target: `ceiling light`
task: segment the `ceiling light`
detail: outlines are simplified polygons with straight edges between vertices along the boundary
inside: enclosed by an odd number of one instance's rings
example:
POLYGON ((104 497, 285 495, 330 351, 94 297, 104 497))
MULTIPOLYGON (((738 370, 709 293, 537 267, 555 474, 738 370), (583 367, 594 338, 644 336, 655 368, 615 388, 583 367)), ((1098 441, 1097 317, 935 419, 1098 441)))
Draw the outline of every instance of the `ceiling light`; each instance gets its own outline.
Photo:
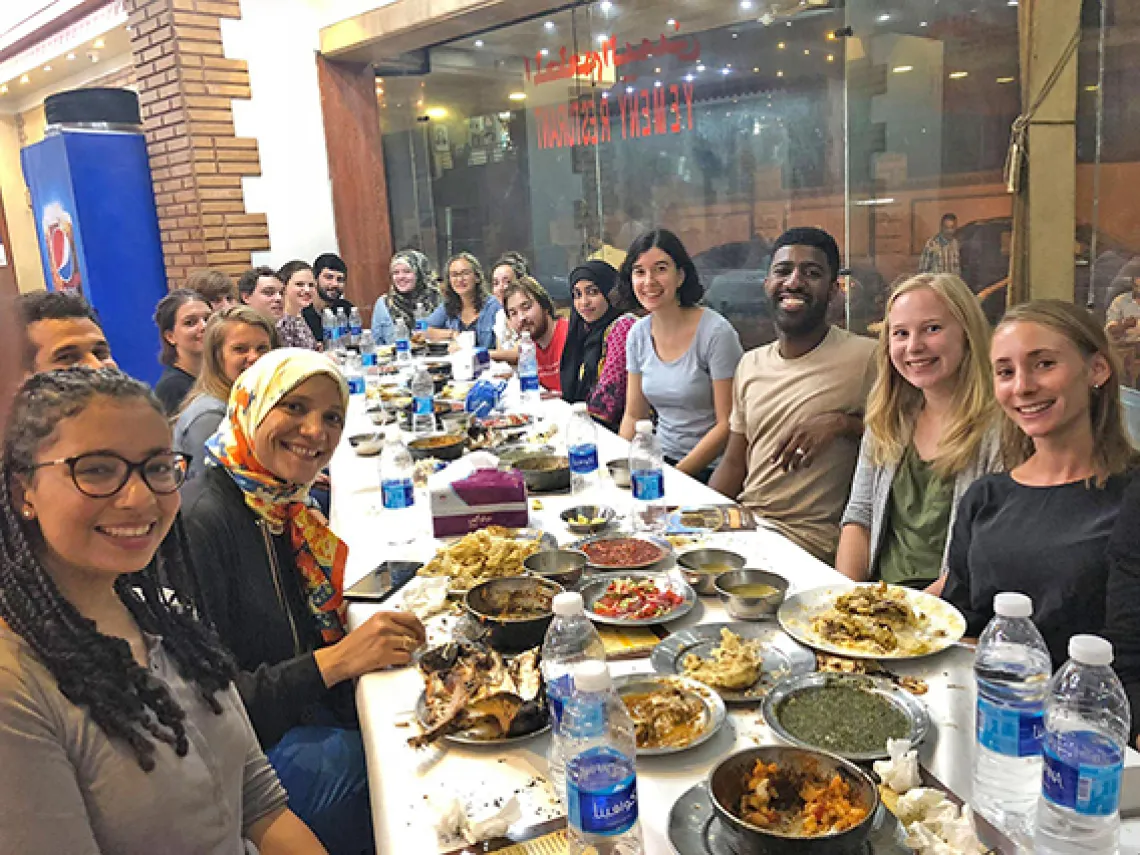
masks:
POLYGON ((429 118, 436 119, 442 119, 447 116, 447 112, 446 108, 439 106, 431 107, 426 110, 426 114, 429 118))
POLYGON ((612 6, 611 0, 602 0, 599 4, 599 8, 603 13, 607 13, 611 10, 612 6))
POLYGON ((703 64, 699 64, 695 67, 697 72, 702 72, 706 70, 706 66, 703 64))
POLYGON ((694 75, 690 74, 688 74, 684 76, 684 80, 691 83, 694 79, 694 75))
POLYGON ((632 94, 636 91, 635 90, 633 86, 627 86, 626 89, 627 94, 632 94))
POLYGON ((826 41, 836 41, 837 37, 834 31, 829 31, 826 35, 826 41))
POLYGON ((0 95, 5 94, 7 94, 8 90, 8 85, 6 84, 0 84, 0 95))
POLYGON ((603 100, 608 100, 609 96, 609 92, 603 92, 601 96, 603 100))
POLYGON ((732 39, 737 39, 739 38, 739 34, 734 32, 731 36, 732 39))
POLYGON ((548 31, 553 31, 555 28, 555 23, 552 21, 546 21, 544 24, 544 28, 548 31))
POLYGON ((826 60, 827 58, 827 62, 834 62, 835 58, 834 54, 828 54, 826 60))
POLYGON ((777 49, 782 50, 786 48, 786 46, 785 42, 780 41, 777 45, 777 49))
POLYGON ((526 93, 522 92, 511 92, 508 97, 510 101, 522 101, 526 99, 526 93))
POLYGON ((654 69, 655 73, 659 74, 661 73, 661 69, 662 68, 658 67, 654 69))
POLYGON ((549 49, 543 47, 540 51, 540 55, 544 57, 549 55, 549 49))
POLYGON ((929 25, 927 21, 921 21, 920 20, 919 25, 921 28, 925 28, 929 25))
POLYGON ((608 41, 609 36, 605 34, 599 34, 597 37, 597 41, 600 43, 604 43, 608 41))
POLYGON ((968 76, 968 71, 954 71, 948 75, 950 79, 962 79, 968 76))
POLYGON ((721 73, 722 75, 726 75, 730 74, 731 70, 731 69, 726 67, 721 69, 721 73))
POLYGON ((751 10, 753 6, 752 0, 740 0, 740 8, 745 11, 751 10))
POLYGON ((808 49, 804 49, 803 54, 806 56, 810 55, 810 50, 808 49))
POLYGON ((1088 92, 1094 92, 1098 91, 1099 87, 1096 83, 1091 85, 1084 86, 1084 90, 1088 92))
POLYGON ((673 18, 669 18, 666 23, 667 26, 672 28, 677 26, 677 21, 673 18))
POLYGON ((92 45, 94 49, 102 49, 105 47, 105 43, 102 38, 98 38, 94 40, 93 45, 92 45))
POLYGON ((760 70, 759 67, 753 67, 752 71, 755 73, 759 73, 760 70))
POLYGON ((781 69, 776 72, 776 76, 780 78, 784 77, 784 73, 781 69))
POLYGON ((656 80, 654 83, 654 87, 659 89, 662 85, 662 84, 660 80, 656 80))
POLYGON ((1014 77, 1005 77, 1000 77, 995 80, 999 84, 1006 84, 1013 83, 1015 79, 1014 77))
POLYGON ((477 48, 481 48, 485 45, 484 44, 483 40, 479 39, 476 39, 474 43, 474 47, 477 48))
POLYGON ((891 15, 888 13, 882 13, 877 17, 877 21, 881 23, 887 22, 891 20, 891 15))
POLYGON ((383 78, 376 78, 376 83, 381 84, 383 84, 383 78))
POLYGON ((73 52, 69 52, 66 56, 66 60, 71 61, 75 60, 77 55, 73 52))
POLYGON ((1012 7, 1016 7, 1020 4, 1018 4, 1018 0, 1007 0, 1007 6, 1012 7))
POLYGON ((892 73, 898 74, 907 73, 913 71, 913 65, 899 65, 892 68, 892 73))
POLYGON ((30 81, 30 76, 26 73, 20 77, 19 82, 22 84, 28 84, 30 81))

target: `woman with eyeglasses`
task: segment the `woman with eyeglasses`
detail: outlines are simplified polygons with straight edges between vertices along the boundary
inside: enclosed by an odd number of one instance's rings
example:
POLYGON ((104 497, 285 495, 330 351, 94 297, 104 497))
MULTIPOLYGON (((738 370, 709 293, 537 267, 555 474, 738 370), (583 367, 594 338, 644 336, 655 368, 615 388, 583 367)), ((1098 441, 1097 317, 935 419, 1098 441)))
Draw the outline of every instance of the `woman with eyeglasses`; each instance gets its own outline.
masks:
POLYGON ((343 431, 348 399, 346 382, 326 356, 301 349, 278 349, 262 357, 233 383, 226 419, 206 445, 209 458, 198 495, 188 501, 185 513, 201 594, 201 608, 243 668, 242 695, 262 745, 288 793, 290 805, 332 853, 370 851, 373 839, 362 741, 355 713, 353 679, 369 672, 406 664, 425 638, 423 627, 410 613, 380 612, 348 634, 342 584, 348 549, 309 502, 309 487, 332 456, 343 431))
POLYGON ((460 252, 450 258, 446 266, 443 294, 443 302, 427 319, 429 341, 447 341, 456 339, 459 333, 465 331, 474 331, 477 347, 492 349, 496 348, 495 319, 502 307, 498 300, 490 294, 481 265, 474 255, 467 252, 460 252))
POLYGON ((0 462, 0 781, 0 854, 34 853, 242 853, 247 838, 263 853, 323 853, 317 838, 288 810, 286 795, 261 750, 235 685, 236 665, 214 635, 197 622, 181 593, 190 583, 184 539, 176 523, 186 462, 171 449, 171 432, 161 406, 146 386, 113 369, 74 368, 31 376, 16 396, 0 462))

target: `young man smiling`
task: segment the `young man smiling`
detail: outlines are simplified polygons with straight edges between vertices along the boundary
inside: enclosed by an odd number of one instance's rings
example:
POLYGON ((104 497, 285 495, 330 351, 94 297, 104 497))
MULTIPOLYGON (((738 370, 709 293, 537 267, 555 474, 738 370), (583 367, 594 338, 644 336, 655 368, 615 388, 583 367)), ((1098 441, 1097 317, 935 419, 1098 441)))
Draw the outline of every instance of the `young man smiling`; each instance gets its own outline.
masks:
POLYGON ((832 563, 837 545, 840 521, 856 464, 865 402, 874 378, 874 341, 830 325, 826 318, 829 303, 838 290, 839 251, 831 235, 815 228, 794 228, 781 235, 774 244, 771 268, 764 284, 777 330, 777 341, 744 354, 735 373, 729 441, 709 486, 753 509, 793 541, 820 559, 832 563))
POLYGON ((25 368, 29 374, 77 366, 96 367, 117 367, 105 335, 92 309, 80 296, 65 292, 47 291, 22 294, 16 301, 16 307, 26 330, 25 368))
POLYGON ((536 347, 540 383, 543 388, 561 394, 560 364, 569 326, 567 318, 556 318, 553 302, 544 288, 533 278, 526 276, 507 287, 504 297, 508 321, 519 335, 528 331, 536 347))

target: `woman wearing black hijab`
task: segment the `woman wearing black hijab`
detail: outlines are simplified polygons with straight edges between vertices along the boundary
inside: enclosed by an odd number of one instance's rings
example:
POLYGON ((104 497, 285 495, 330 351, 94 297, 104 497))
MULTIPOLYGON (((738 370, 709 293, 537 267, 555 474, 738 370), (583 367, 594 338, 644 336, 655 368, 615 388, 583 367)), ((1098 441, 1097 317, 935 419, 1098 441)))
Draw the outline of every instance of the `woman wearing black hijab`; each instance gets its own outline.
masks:
POLYGON ((633 302, 618 285, 617 270, 604 261, 591 260, 574 269, 569 278, 574 307, 561 363, 562 398, 568 402, 587 402, 591 416, 614 431, 620 425, 626 402, 626 337, 637 317, 626 308, 633 302))

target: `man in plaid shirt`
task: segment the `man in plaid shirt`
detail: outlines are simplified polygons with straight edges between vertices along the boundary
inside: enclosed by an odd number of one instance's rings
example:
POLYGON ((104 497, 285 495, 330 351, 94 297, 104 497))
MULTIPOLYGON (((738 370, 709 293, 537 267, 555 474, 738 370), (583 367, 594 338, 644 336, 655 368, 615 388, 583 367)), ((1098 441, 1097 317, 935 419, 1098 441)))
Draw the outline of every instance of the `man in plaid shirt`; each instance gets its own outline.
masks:
POLYGON ((955 214, 949 212, 942 217, 939 232, 927 241, 922 252, 919 268, 919 273, 948 273, 961 276, 960 249, 956 236, 958 220, 955 214))

